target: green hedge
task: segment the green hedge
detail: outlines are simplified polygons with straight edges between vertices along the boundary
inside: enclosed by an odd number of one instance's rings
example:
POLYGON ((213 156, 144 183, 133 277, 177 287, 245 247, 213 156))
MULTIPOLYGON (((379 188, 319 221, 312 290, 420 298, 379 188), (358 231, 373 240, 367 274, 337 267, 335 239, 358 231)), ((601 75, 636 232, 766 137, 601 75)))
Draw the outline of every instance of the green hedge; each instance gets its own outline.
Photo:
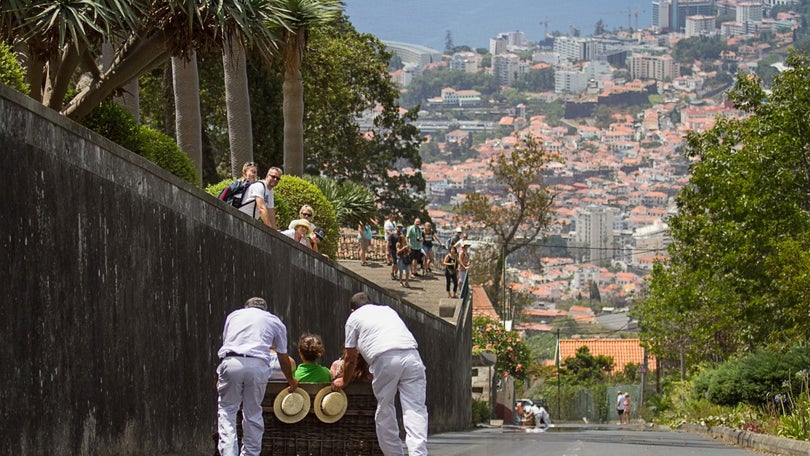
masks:
POLYGON ((160 132, 149 127, 139 125, 130 112, 118 104, 111 102, 105 102, 94 110, 82 123, 87 127, 94 131, 143 157, 184 180, 195 185, 199 185, 199 176, 196 168, 188 156, 180 149, 172 138, 160 132))

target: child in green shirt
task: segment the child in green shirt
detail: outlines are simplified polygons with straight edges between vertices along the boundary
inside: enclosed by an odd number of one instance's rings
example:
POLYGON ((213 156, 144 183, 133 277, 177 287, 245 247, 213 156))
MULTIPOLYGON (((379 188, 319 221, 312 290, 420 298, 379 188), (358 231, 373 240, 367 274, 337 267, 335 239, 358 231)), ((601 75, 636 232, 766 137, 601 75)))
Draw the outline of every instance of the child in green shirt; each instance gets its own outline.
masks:
POLYGON ((318 359, 324 354, 324 348, 322 340, 319 335, 308 333, 301 334, 298 344, 298 351, 302 361, 295 370, 294 377, 302 383, 331 383, 330 370, 326 367, 318 364, 318 359))

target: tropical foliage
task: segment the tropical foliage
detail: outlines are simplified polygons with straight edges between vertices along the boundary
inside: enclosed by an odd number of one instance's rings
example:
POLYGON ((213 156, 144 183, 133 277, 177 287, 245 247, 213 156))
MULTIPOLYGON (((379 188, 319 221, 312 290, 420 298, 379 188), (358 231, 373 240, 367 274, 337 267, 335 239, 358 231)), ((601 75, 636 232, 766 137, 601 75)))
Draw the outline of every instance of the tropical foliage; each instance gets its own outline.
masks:
POLYGON ((83 0, 59 2, 33 2, 21 0, 9 0, 0 3, 0 41, 14 43, 22 48, 27 60, 27 80, 32 98, 77 120, 82 119, 103 101, 128 82, 174 55, 185 55, 193 50, 222 49, 226 37, 235 35, 247 46, 268 58, 273 51, 276 38, 268 24, 278 24, 287 19, 284 11, 274 0, 237 0, 190 2, 183 0, 152 2, 133 2, 117 0, 83 0), (106 43, 113 47, 115 59, 102 59, 102 46, 106 43), (83 71, 89 82, 77 87, 75 75, 83 71), (76 96, 65 97, 73 89, 76 96))
POLYGON ((678 214, 669 220, 673 241, 669 248, 670 261, 654 266, 646 298, 633 310, 632 316, 638 319, 642 337, 658 357, 677 359, 682 352, 691 364, 704 360, 723 360, 736 353, 764 346, 786 347, 810 335, 810 200, 810 128, 806 120, 810 115, 810 63, 806 54, 791 53, 786 62, 789 69, 775 76, 771 92, 766 93, 755 76, 740 77, 727 98, 746 115, 738 119, 719 119, 711 130, 688 135, 687 156, 693 160, 690 181, 677 197, 678 214))
POLYGON ((305 176, 305 180, 317 186, 333 207, 337 224, 341 227, 356 227, 360 222, 367 223, 376 216, 377 210, 375 195, 368 189, 350 181, 343 181, 339 182, 333 179, 317 176, 305 176))
POLYGON ((491 350, 497 355, 496 373, 506 376, 511 376, 518 380, 525 380, 527 376, 527 371, 531 366, 532 361, 531 354, 524 340, 514 331, 508 331, 498 322, 486 316, 478 316, 473 318, 473 335, 472 340, 474 353, 479 353, 484 350, 491 350))

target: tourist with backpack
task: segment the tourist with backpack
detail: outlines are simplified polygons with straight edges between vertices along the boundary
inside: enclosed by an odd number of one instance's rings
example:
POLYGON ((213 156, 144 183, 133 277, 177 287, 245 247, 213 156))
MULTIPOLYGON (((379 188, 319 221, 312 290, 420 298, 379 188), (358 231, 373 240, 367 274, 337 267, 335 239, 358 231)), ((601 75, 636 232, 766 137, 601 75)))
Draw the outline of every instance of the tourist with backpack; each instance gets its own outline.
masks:
POLYGON ((274 207, 274 196, 273 189, 279 183, 283 173, 281 169, 277 167, 271 167, 268 171, 265 179, 257 181, 250 185, 245 193, 239 210, 257 219, 261 219, 265 225, 277 229, 274 207))
POLYGON ((246 162, 242 168, 242 176, 223 189, 218 196, 219 199, 237 208, 241 207, 243 204, 243 197, 248 187, 257 180, 257 165, 253 162, 246 162))

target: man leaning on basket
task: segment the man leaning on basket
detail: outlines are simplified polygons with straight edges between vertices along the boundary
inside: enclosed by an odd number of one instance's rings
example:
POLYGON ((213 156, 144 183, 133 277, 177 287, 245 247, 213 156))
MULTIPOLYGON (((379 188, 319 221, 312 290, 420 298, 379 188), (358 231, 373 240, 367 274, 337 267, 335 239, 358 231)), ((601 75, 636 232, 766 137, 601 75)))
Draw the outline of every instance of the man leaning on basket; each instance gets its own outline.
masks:
POLYGON ((243 308, 235 311, 227 316, 223 332, 223 343, 217 354, 222 360, 217 369, 219 452, 221 456, 238 456, 239 452, 236 429, 236 415, 241 403, 243 416, 242 424, 243 434, 241 456, 258 456, 261 452, 261 444, 264 428, 261 403, 264 397, 268 379, 270 375, 271 347, 275 347, 281 369, 290 386, 290 391, 294 391, 299 383, 293 376, 287 349, 287 332, 284 323, 275 315, 267 311, 266 301, 258 296, 247 300, 243 308))
POLYGON ((397 313, 390 307, 370 303, 367 295, 361 292, 354 295, 350 301, 351 313, 345 325, 345 344, 346 356, 343 376, 335 379, 332 384, 333 391, 341 390, 351 382, 357 362, 358 352, 368 362, 372 376, 372 389, 377 401, 375 417, 376 431, 380 448, 386 456, 403 454, 402 443, 399 436, 394 396, 399 392, 408 451, 409 455, 427 455, 427 441, 428 415, 425 403, 426 391, 425 367, 419 354, 417 342, 397 313))

